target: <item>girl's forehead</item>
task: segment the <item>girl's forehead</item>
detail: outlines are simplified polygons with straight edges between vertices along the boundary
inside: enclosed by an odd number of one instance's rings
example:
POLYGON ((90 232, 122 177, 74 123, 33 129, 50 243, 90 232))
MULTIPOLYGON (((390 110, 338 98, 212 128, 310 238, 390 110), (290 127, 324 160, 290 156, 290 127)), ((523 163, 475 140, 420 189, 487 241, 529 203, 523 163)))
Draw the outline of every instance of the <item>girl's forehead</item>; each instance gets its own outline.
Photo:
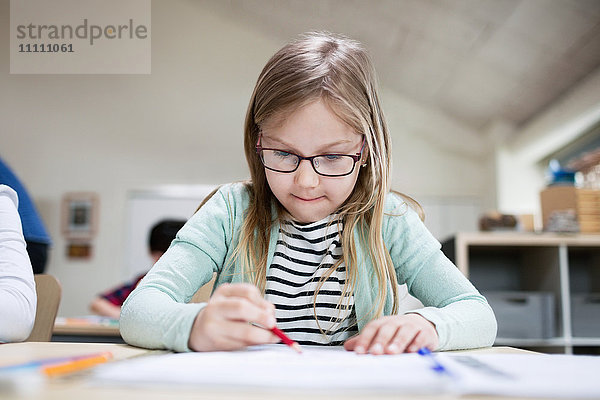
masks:
POLYGON ((290 111, 275 114, 266 120, 261 126, 261 131, 267 136, 276 136, 278 137, 292 135, 296 133, 313 132, 320 132, 326 136, 346 137, 351 139, 355 130, 347 123, 331 108, 327 102, 320 99, 290 111))
POLYGON ((320 111, 319 115, 326 113, 328 118, 334 119, 338 122, 345 125, 356 125, 356 116, 349 110, 344 110, 332 100, 325 95, 319 97, 303 99, 293 104, 271 111, 268 115, 259 125, 262 131, 267 131, 272 129, 281 128, 299 115, 302 120, 307 116, 313 116, 315 110, 320 111))
POLYGON ((335 129, 328 130, 325 126, 321 129, 299 128, 294 128, 288 129, 284 124, 280 129, 274 128, 261 131, 261 136, 264 141, 289 145, 304 144, 318 146, 351 145, 358 143, 363 136, 350 128, 345 130, 335 129))

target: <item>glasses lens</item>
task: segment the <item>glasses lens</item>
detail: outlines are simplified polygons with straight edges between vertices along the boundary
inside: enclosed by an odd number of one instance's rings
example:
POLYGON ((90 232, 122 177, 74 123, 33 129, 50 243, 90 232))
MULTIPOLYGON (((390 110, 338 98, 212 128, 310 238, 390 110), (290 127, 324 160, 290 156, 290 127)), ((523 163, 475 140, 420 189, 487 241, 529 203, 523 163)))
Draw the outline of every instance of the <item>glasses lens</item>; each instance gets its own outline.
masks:
POLYGON ((315 157, 313 160, 313 164, 317 172, 324 175, 344 175, 348 174, 353 170, 354 164, 354 160, 352 157, 345 155, 322 155, 324 156, 315 157))
POLYGON ((284 172, 290 172, 295 170, 298 164, 299 160, 297 156, 293 154, 286 152, 278 150, 261 150, 261 158, 264 165, 268 168, 284 172))

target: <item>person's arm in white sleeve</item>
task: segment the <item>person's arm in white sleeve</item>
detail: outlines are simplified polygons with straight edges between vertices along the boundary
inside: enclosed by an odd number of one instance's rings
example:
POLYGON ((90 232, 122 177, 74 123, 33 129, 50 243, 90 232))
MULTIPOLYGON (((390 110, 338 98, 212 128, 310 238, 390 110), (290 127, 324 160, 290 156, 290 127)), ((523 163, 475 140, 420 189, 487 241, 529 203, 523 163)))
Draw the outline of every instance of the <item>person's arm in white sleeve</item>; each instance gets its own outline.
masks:
POLYGON ((16 192, 6 185, 0 185, 0 342, 15 342, 25 340, 31 332, 35 320, 37 299, 33 272, 22 231, 21 221, 17 210, 18 206, 18 200, 16 192))

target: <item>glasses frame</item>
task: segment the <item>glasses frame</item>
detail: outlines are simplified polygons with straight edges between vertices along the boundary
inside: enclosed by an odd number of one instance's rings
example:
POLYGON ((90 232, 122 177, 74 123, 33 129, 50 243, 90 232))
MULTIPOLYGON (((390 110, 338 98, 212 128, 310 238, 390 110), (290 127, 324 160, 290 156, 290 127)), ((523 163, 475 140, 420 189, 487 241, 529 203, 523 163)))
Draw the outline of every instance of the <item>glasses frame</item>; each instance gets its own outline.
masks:
POLYGON ((302 160, 309 160, 314 171, 319 175, 327 177, 341 177, 350 175, 354 170, 357 162, 361 160, 365 145, 366 142, 364 133, 362 136, 362 142, 360 151, 355 154, 346 154, 336 153, 320 154, 308 157, 304 157, 289 151, 273 148, 266 148, 261 146, 260 141, 261 143, 262 134, 260 134, 256 145, 256 151, 263 166, 270 170, 281 173, 293 173, 298 169, 302 160), (354 161, 351 169, 348 173, 342 174, 334 174, 336 175, 322 173, 317 170, 314 163, 314 159, 322 156, 340 156, 351 157, 354 161), (262 150, 271 150, 283 152, 296 156, 299 160, 294 170, 288 171, 279 170, 266 166, 261 152, 262 150))

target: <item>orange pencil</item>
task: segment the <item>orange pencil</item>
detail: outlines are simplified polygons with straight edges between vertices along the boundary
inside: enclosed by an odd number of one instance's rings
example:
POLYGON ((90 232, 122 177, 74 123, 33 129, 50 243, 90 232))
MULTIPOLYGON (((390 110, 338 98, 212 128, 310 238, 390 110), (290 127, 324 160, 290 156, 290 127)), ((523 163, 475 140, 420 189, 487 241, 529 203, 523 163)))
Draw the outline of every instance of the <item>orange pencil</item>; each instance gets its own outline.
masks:
POLYGON ((88 357, 80 358, 49 366, 42 368, 42 372, 51 377, 78 371, 109 361, 113 358, 112 353, 108 352, 95 354, 88 357))

